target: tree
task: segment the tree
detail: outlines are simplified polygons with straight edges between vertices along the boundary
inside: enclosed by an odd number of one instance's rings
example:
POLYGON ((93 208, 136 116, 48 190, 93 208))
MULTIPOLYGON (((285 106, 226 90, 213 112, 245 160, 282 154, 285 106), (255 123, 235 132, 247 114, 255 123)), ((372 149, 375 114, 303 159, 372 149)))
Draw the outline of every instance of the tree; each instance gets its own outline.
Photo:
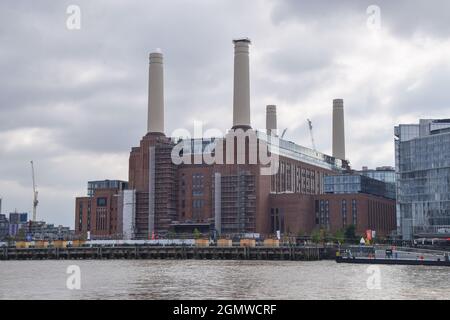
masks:
POLYGON ((321 234, 322 240, 323 242, 327 242, 331 236, 330 235, 327 229, 321 229, 321 234))
POLYGON ((326 230, 322 229, 317 229, 313 231, 311 235, 311 239, 315 244, 320 243, 325 241, 327 237, 327 233, 326 230))
POLYGON ((173 239, 176 238, 176 233, 173 231, 169 231, 167 235, 168 240, 169 239, 173 239))
POLYGON ((201 233, 200 232, 196 227, 193 232, 193 235, 195 239, 199 239, 201 237, 201 233))
POLYGON ((345 241, 345 233, 342 229, 337 231, 336 232, 334 236, 335 240, 340 244, 344 243, 345 241))
POLYGON ((356 229, 354 225, 350 225, 346 228, 345 233, 345 239, 350 242, 355 242, 357 238, 356 235, 356 229))
POLYGON ((320 231, 318 230, 314 230, 311 235, 311 241, 312 239, 313 243, 317 243, 316 244, 320 242, 320 231))

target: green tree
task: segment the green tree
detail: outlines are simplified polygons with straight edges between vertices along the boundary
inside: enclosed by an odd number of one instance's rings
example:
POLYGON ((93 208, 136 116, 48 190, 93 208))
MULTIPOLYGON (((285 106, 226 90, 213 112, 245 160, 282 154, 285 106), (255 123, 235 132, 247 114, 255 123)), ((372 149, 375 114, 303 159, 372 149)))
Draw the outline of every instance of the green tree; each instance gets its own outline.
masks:
POLYGON ((201 233, 200 232, 196 227, 193 232, 193 235, 195 239, 199 239, 201 237, 201 233))
POLYGON ((345 233, 345 239, 349 242, 355 242, 357 238, 356 235, 356 229, 354 225, 350 225, 346 228, 345 233))
POLYGON ((339 243, 341 244, 345 242, 345 233, 342 229, 337 231, 336 232, 334 236, 335 240, 339 243))
POLYGON ((311 240, 315 243, 323 243, 328 238, 328 234, 326 230, 324 229, 317 229, 313 231, 311 235, 311 240))
POLYGON ((311 239, 313 242, 314 243, 318 244, 321 240, 321 234, 320 230, 314 230, 311 235, 311 239))
POLYGON ((175 239, 176 237, 176 233, 173 231, 169 231, 167 235, 167 238, 170 239, 175 239))
POLYGON ((322 242, 327 242, 331 237, 329 233, 326 229, 321 229, 321 234, 322 242))

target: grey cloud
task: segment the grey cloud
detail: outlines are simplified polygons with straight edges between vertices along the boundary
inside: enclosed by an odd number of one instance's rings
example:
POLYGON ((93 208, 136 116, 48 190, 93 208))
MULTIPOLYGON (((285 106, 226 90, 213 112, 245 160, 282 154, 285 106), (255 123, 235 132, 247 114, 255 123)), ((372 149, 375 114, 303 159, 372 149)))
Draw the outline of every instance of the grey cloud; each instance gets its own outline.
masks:
POLYGON ((424 118, 440 116, 446 118, 448 117, 448 111, 450 107, 450 92, 448 89, 448 85, 450 82, 450 64, 446 65, 447 66, 440 65, 431 69, 424 75, 418 79, 414 79, 419 83, 415 88, 414 83, 410 83, 413 87, 409 90, 405 85, 401 90, 393 103, 396 107, 394 112, 397 114, 410 113, 421 113, 424 118))
MULTIPOLYGON (((2 71, 0 78, 0 136, 37 128, 36 135, 48 133, 51 145, 25 146, 20 150, 1 150, 0 181, 15 181, 22 189, 27 190, 29 177, 29 160, 34 159, 37 165, 42 197, 48 199, 42 203, 43 218, 59 223, 72 224, 74 190, 84 190, 87 179, 126 178, 127 153, 145 133, 148 71, 148 53, 158 47, 165 53, 166 102, 167 132, 179 127, 188 127, 192 118, 203 119, 210 127, 228 128, 229 107, 231 103, 232 50, 231 39, 240 35, 239 28, 249 29, 243 18, 251 11, 252 3, 243 4, 238 11, 227 1, 220 1, 212 5, 195 1, 174 1, 169 4, 165 1, 130 1, 125 3, 118 1, 78 1, 81 11, 81 31, 66 30, 66 8, 72 1, 19 1, 0 5, 0 40, 4 49, 0 53, 0 64, 2 71), (104 158, 120 156, 121 163, 105 164, 100 169, 96 160, 104 158), (233 28, 229 28, 230 16, 242 21, 233 28), (87 73, 88 79, 76 81, 82 75, 87 73), (59 194, 48 194, 49 190, 61 190, 59 194), (48 201, 58 204, 60 208, 53 208, 48 201), (211 111, 205 120, 205 108, 211 111), (56 198, 64 194, 64 201, 56 198)), ((17 207, 29 207, 28 194, 12 194, 11 189, 0 190, 9 211, 13 209, 12 199, 23 202, 17 207)))
MULTIPOLYGON (((29 160, 34 159, 37 165, 39 185, 42 189, 42 217, 53 222, 73 225, 74 196, 85 193, 86 181, 90 179, 127 178, 127 154, 145 133, 148 77, 148 53, 158 47, 163 50, 165 62, 166 128, 168 133, 179 127, 191 129, 193 119, 202 120, 207 128, 228 129, 231 123, 233 49, 230 39, 247 35, 253 40, 251 69, 252 113, 254 127, 264 127, 264 103, 273 103, 279 106, 279 128, 289 127, 286 137, 309 147, 310 143, 306 120, 309 116, 314 122, 316 144, 321 151, 330 151, 331 95, 325 90, 344 80, 348 71, 335 60, 339 54, 351 53, 360 38, 349 30, 365 27, 367 1, 238 1, 184 1, 77 1, 82 13, 81 31, 66 30, 66 8, 72 1, 21 1, 0 2, 0 39, 2 46, 0 53, 0 139, 23 130, 35 130, 39 144, 8 150, 0 149, 0 183, 6 209, 31 208, 29 160), (314 98, 315 107, 308 99, 314 98)), ((439 0, 428 8, 418 2, 392 1, 377 1, 382 10, 382 22, 402 41, 418 30, 435 37, 445 37, 449 27, 444 17, 449 5, 439 0)), ((398 85, 398 94, 384 112, 395 121, 402 112, 419 111, 429 102, 436 114, 443 112, 448 98, 443 84, 448 82, 448 69, 436 69, 425 76, 422 86, 411 92, 401 91, 413 80, 407 79, 398 85)), ((348 133, 350 155, 357 165, 392 165, 391 150, 382 150, 387 142, 392 141, 392 123, 388 123, 377 141, 366 132, 348 133), (376 159, 364 159, 360 151, 380 153, 376 159)), ((376 90, 368 83, 343 96, 346 104, 346 120, 348 125, 375 114, 381 102, 376 90)))
POLYGON ((365 24, 367 17, 367 8, 371 5, 376 5, 380 7, 381 15, 382 27, 386 27, 392 32, 400 36, 409 37, 417 32, 421 32, 444 38, 450 37, 450 25, 448 22, 448 13, 450 9, 450 3, 445 0, 433 0, 429 1, 417 0, 398 0, 394 1, 388 0, 352 0, 330 1, 321 0, 317 1, 282 0, 276 2, 272 17, 275 22, 279 24, 287 20, 295 20, 301 23, 309 23, 321 25, 325 29, 330 28, 332 29, 351 20, 357 21, 361 24, 365 24))

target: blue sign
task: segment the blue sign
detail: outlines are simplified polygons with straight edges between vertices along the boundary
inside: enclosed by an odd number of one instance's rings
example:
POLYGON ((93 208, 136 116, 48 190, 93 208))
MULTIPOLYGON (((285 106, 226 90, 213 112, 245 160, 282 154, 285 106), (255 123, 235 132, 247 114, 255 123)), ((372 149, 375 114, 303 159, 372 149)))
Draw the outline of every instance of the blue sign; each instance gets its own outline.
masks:
POLYGON ((32 241, 32 234, 27 234, 26 237, 26 241, 29 241, 27 242, 32 241))

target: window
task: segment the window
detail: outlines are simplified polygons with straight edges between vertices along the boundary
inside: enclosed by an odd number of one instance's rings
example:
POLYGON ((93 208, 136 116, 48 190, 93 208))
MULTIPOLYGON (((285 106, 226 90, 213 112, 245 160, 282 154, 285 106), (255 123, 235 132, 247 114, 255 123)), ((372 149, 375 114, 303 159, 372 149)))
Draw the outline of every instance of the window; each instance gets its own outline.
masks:
POLYGON ((277 231, 284 232, 284 220, 282 212, 279 211, 282 211, 278 208, 271 208, 271 229, 272 233, 276 233, 277 231))
POLYGON ((320 200, 320 211, 319 220, 319 224, 322 225, 324 224, 324 200, 320 200))
POLYGON ((346 227, 347 223, 347 204, 345 199, 343 199, 342 202, 341 209, 342 219, 342 223, 343 227, 346 227))
POLYGON ((195 199, 197 200, 193 200, 193 208, 196 209, 201 209, 203 206, 203 200, 201 199, 195 199))
POLYGON ((192 177, 192 195, 195 196, 203 196, 204 186, 204 175, 200 173, 194 173, 192 177))
POLYGON ((321 226, 325 226, 327 229, 329 226, 330 221, 329 204, 329 200, 320 200, 320 208, 319 221, 321 226))
POLYGON ((194 199, 192 202, 192 207, 193 219, 198 221, 199 220, 200 220, 202 215, 203 209, 203 199, 194 199))
POLYGON ((356 226, 357 224, 357 203, 355 199, 353 199, 352 202, 352 224, 356 226))
POLYGON ((316 213, 315 221, 317 225, 320 223, 320 211, 319 200, 315 200, 315 215, 316 213))
POLYGON ((81 231, 82 230, 82 226, 83 210, 83 203, 80 202, 79 209, 79 225, 78 229, 81 231))
POLYGON ((99 198, 97 198, 97 206, 99 207, 103 207, 107 206, 107 198, 103 197, 99 198))
POLYGON ((87 231, 90 231, 91 229, 91 198, 88 203, 87 221, 87 231))

